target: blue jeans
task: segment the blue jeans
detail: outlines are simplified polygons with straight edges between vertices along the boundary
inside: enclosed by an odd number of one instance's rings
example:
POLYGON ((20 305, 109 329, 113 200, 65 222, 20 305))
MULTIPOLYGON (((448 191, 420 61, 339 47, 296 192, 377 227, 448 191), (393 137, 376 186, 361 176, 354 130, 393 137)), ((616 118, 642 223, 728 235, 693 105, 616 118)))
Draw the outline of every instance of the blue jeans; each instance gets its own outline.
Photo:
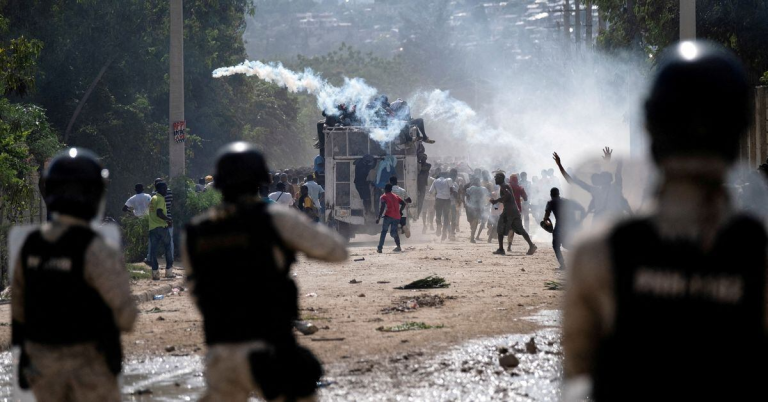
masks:
MULTIPOLYGON (((174 241, 173 235, 174 237, 174 234, 173 227, 169 227, 171 228, 168 228, 169 234, 171 241, 171 252, 172 260, 175 256, 174 241)), ((150 256, 149 249, 150 246, 148 246, 148 253, 146 259, 148 261, 150 260, 150 256)))
POLYGON ((149 231, 149 238, 150 242, 149 251, 149 259, 150 265, 153 271, 159 270, 159 266, 157 258, 157 251, 160 249, 164 250, 166 262, 166 269, 172 268, 173 262, 173 251, 172 240, 169 228, 156 228, 149 231))
POLYGON ((392 218, 388 216, 384 216, 383 219, 382 229, 380 239, 378 246, 378 250, 382 248, 384 244, 387 232, 389 231, 395 242, 398 248, 400 245, 400 241, 398 231, 398 226, 401 220, 392 218))

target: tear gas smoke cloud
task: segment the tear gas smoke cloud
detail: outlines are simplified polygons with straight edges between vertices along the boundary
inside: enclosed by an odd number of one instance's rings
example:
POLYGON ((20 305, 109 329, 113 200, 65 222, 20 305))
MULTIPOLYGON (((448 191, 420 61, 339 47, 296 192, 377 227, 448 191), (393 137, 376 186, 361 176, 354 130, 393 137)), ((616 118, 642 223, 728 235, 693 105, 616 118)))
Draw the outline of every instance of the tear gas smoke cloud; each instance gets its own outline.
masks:
MULTIPOLYGON (((219 68, 213 71, 213 77, 217 78, 239 74, 250 76, 256 76, 263 80, 285 88, 289 91, 295 93, 307 93, 316 97, 318 108, 330 115, 339 115, 337 105, 344 103, 349 107, 356 106, 356 116, 367 126, 376 126, 375 110, 363 107, 379 94, 377 89, 370 86, 362 78, 344 78, 344 83, 340 88, 332 85, 311 69, 307 68, 302 72, 297 72, 287 69, 280 63, 272 63, 266 64, 259 61, 247 61, 235 66, 219 68)), ((372 129, 370 135, 374 140, 382 142, 391 141, 397 136, 404 124, 400 122, 395 122, 386 127, 376 127, 372 129)))
MULTIPOLYGON (((356 114, 366 126, 375 126, 376 117, 374 111, 364 108, 380 91, 368 85, 360 78, 345 78, 343 86, 337 87, 329 83, 308 67, 302 72, 297 72, 287 69, 280 63, 265 63, 247 60, 236 66, 218 68, 213 71, 213 77, 217 78, 239 74, 253 76, 285 88, 294 93, 305 92, 316 97, 318 108, 328 114, 338 115, 339 111, 336 106, 341 103, 358 106, 356 114)), ((520 145, 514 136, 492 127, 484 120, 466 103, 451 97, 448 91, 436 90, 429 92, 419 92, 409 100, 409 104, 419 104, 420 108, 414 110, 414 116, 422 116, 431 121, 441 121, 453 128, 451 133, 455 138, 465 140, 471 144, 489 144, 502 142, 507 145, 520 145)), ((382 142, 391 141, 398 135, 404 123, 394 120, 388 127, 374 127, 370 133, 372 139, 382 142)))
MULTIPOLYGON (((414 117, 424 117, 428 134, 439 141, 427 151, 432 155, 449 155, 467 157, 474 165, 490 169, 505 167, 536 172, 540 169, 553 167, 550 156, 556 150, 573 165, 588 155, 595 156, 606 145, 626 154, 629 147, 629 115, 636 109, 643 92, 642 64, 614 58, 586 50, 580 56, 564 59, 561 53, 542 54, 534 61, 525 61, 510 67, 499 67, 499 61, 488 55, 487 63, 478 59, 479 68, 472 71, 493 91, 483 93, 480 101, 475 99, 476 107, 482 107, 482 116, 465 102, 452 97, 450 93, 442 90, 418 91, 407 98, 414 117), (505 165, 495 167, 501 159, 505 165)), ((259 61, 246 61, 236 66, 219 68, 212 72, 215 78, 239 74, 258 77, 295 93, 305 93, 315 96, 318 108, 328 114, 338 115, 337 104, 357 105, 357 117, 367 126, 376 126, 375 111, 364 107, 380 92, 360 78, 345 78, 342 87, 332 85, 311 69, 298 72, 287 69, 280 63, 263 63, 259 61)), ((399 134, 403 122, 397 122, 386 127, 376 127, 371 130, 370 137, 381 142, 391 141, 399 134)))

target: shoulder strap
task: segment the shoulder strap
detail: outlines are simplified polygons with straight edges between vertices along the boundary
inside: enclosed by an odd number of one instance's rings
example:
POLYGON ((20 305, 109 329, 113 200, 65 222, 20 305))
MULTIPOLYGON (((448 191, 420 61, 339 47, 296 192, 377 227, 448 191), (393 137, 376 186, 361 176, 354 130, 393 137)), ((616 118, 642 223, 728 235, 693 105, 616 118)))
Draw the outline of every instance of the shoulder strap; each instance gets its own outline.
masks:
POLYGON ((28 235, 21 249, 19 258, 23 269, 26 268, 27 263, 27 259, 30 250, 39 247, 44 241, 42 234, 40 229, 36 229, 28 235))
POLYGON ((59 247, 64 250, 77 250, 82 251, 81 255, 83 259, 80 264, 73 264, 77 271, 72 271, 82 275, 84 269, 85 255, 86 250, 97 235, 93 230, 88 227, 80 226, 73 226, 68 229, 66 233, 62 235, 60 242, 58 246, 59 247))

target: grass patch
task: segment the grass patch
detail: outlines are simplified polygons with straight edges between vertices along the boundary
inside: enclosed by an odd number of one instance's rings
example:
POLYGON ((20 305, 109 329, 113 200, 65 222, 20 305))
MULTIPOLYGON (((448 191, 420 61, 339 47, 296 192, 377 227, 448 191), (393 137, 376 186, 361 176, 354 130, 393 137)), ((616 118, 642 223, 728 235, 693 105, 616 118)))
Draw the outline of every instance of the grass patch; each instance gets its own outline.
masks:
POLYGON ((428 277, 414 281, 404 286, 394 288, 397 289, 424 289, 445 288, 449 287, 451 283, 447 283, 445 279, 441 277, 434 275, 428 276, 428 277))
POLYGON ((562 283, 561 282, 553 281, 548 281, 544 283, 546 289, 549 290, 562 290, 564 287, 562 283))
POLYGON ((430 325, 423 322, 405 322, 403 324, 391 327, 379 327, 375 330, 383 332, 399 332, 419 330, 436 329, 440 329, 446 327, 442 324, 434 326, 430 325))
POLYGON ((132 280, 147 279, 151 279, 152 274, 151 272, 151 268, 142 263, 140 264, 126 264, 126 268, 128 272, 130 277, 132 280))

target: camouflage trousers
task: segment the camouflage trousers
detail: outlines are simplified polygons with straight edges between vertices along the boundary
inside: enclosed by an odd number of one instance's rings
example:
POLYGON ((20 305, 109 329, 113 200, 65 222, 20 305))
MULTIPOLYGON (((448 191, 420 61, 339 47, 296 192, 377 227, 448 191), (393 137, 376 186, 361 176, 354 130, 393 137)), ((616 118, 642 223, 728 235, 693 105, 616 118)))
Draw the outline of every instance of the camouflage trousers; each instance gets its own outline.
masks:
POLYGON ((116 376, 109 369, 105 358, 96 348, 94 344, 82 344, 67 346, 60 346, 44 345, 28 342, 24 345, 30 360, 30 366, 20 375, 25 375, 38 402, 119 402, 121 398, 116 376))
MULTIPOLYGON (((231 402, 244 402, 248 400, 249 396, 254 395, 263 398, 261 391, 254 381, 249 361, 250 352, 267 347, 263 342, 256 341, 244 343, 210 346, 206 359, 206 370, 205 377, 207 385, 207 390, 199 402, 218 402, 222 401, 231 402)), ((297 402, 309 402, 316 401, 316 396, 298 399, 297 402)), ((277 398, 276 402, 284 400, 284 398, 277 398)))

